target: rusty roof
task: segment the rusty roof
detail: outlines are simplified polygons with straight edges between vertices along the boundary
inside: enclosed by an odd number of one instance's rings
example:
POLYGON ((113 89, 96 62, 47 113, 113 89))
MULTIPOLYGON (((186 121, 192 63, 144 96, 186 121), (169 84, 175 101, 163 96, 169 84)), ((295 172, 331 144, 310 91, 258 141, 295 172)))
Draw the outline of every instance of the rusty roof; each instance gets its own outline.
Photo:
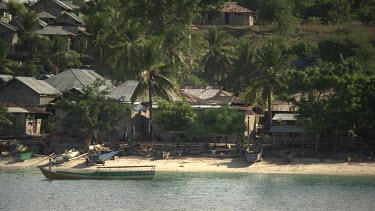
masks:
POLYGON ((224 13, 251 13, 252 11, 244 7, 237 5, 237 2, 225 2, 221 11, 224 13))

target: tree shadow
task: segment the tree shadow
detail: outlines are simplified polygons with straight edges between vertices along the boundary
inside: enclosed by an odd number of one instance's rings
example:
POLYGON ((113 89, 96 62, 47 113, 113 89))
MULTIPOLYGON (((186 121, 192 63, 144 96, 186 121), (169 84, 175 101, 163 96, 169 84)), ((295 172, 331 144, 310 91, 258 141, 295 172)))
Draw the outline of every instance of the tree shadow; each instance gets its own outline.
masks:
POLYGON ((214 165, 220 166, 218 165, 226 165, 228 169, 229 168, 248 168, 252 164, 242 159, 231 159, 233 160, 226 162, 222 162, 214 165))

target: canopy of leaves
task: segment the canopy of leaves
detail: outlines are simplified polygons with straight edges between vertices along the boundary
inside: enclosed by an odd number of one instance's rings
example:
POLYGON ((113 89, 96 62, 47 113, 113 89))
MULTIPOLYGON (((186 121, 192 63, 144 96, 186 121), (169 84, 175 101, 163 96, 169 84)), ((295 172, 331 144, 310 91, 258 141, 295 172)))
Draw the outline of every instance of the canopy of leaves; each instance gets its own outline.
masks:
POLYGON ((197 113, 193 112, 190 106, 184 103, 172 103, 165 101, 158 101, 158 108, 159 112, 155 115, 155 123, 160 127, 161 131, 182 131, 188 128, 195 122, 197 118, 197 113))
POLYGON ((62 109, 67 116, 64 119, 64 124, 67 129, 78 132, 83 136, 88 130, 97 129, 110 131, 116 128, 118 122, 125 118, 125 114, 129 111, 130 107, 122 105, 117 101, 112 101, 106 98, 108 91, 104 86, 104 82, 98 81, 92 85, 87 87, 80 92, 70 92, 69 95, 61 99, 58 104, 58 107, 62 109))
POLYGON ((1 131, 6 127, 12 125, 13 123, 11 119, 13 118, 13 115, 11 113, 10 114, 6 108, 0 108, 0 131, 1 131))

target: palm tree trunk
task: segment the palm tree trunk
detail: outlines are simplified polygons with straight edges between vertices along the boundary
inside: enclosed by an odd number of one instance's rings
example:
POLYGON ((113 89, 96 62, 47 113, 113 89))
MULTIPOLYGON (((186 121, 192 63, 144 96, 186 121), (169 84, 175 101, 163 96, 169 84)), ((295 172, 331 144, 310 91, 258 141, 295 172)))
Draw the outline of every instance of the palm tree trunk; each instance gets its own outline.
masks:
POLYGON ((268 120, 269 124, 269 129, 271 128, 272 122, 272 113, 271 108, 272 110, 271 105, 271 89, 269 85, 268 92, 268 114, 269 122, 268 120))
POLYGON ((152 93, 153 89, 152 84, 152 79, 150 79, 149 82, 149 132, 151 140, 151 146, 153 146, 153 133, 152 116, 152 96, 153 98, 152 93))

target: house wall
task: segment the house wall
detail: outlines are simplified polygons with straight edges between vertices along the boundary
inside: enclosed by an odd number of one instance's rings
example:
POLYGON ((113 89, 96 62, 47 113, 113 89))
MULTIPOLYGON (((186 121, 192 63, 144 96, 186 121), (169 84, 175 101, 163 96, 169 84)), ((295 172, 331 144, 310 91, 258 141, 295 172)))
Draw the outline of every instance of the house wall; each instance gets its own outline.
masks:
POLYGON ((251 21, 252 17, 247 13, 230 13, 229 16, 229 25, 237 25, 248 26, 252 26, 252 22, 251 21))
POLYGON ((202 21, 203 21, 203 25, 233 25, 249 26, 253 26, 253 23, 254 19, 250 14, 246 13, 243 14, 239 13, 229 13, 229 22, 230 23, 226 24, 225 18, 225 14, 220 18, 212 20, 210 20, 207 16, 203 18, 199 17, 196 17, 193 23, 193 24, 198 25, 202 25, 202 21))
POLYGON ((31 6, 31 8, 33 11, 37 11, 40 12, 44 11, 51 14, 56 17, 60 16, 61 15, 63 11, 68 11, 66 10, 52 1, 48 0, 40 0, 39 2, 31 6))
POLYGON ((13 82, 1 88, 0 89, 0 101, 9 102, 14 102, 26 105, 33 106, 39 106, 40 101, 39 94, 38 94, 18 81, 13 81, 13 82))

